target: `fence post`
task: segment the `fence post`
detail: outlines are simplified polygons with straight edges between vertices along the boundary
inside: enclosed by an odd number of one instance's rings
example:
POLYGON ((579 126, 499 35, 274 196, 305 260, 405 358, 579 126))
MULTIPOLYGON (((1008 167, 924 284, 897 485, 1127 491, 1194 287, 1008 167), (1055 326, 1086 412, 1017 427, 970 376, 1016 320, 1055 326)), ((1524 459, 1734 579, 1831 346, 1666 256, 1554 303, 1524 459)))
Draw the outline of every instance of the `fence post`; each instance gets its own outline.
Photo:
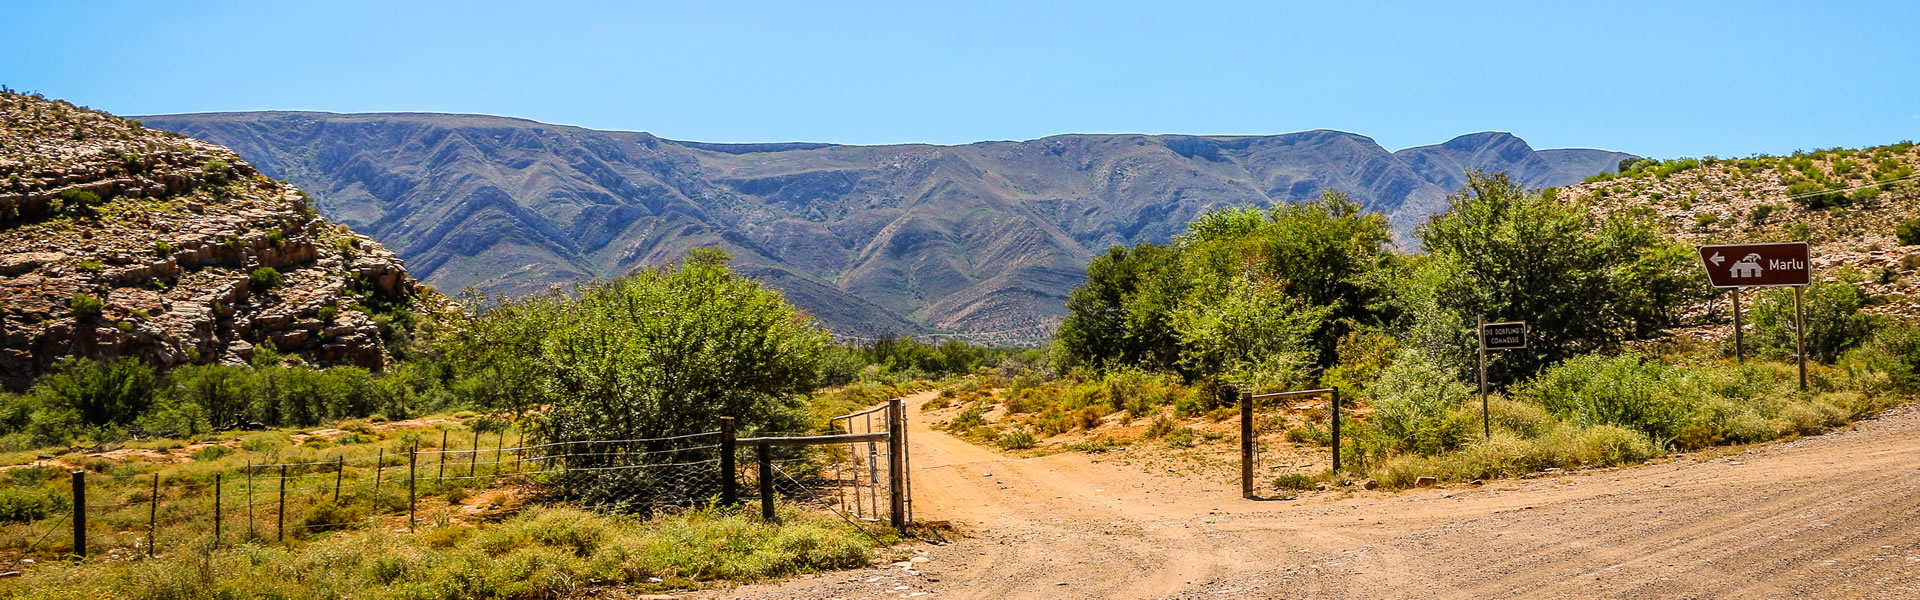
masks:
POLYGON ((733 417, 720 417, 720 460, 722 496, 722 504, 729 507, 736 506, 738 502, 736 451, 736 439, 735 422, 733 417))
POLYGON ((770 452, 771 445, 764 440, 756 443, 759 479, 758 485, 761 498, 763 520, 770 522, 776 518, 772 467, 770 452))
POLYGON ((284 533, 286 486, 288 467, 283 464, 280 471, 278 502, 278 508, 276 516, 277 522, 277 541, 284 541, 284 533))
POLYGON ((1256 497, 1254 483, 1253 401, 1251 391, 1239 391, 1241 448, 1241 479, 1243 498, 1251 499, 1256 497))
POLYGON ((1332 452, 1332 470, 1336 472, 1341 471, 1341 457, 1340 412, 1341 400, 1339 390, 1336 386, 1331 392, 1332 418, 1331 430, 1332 452))
POLYGON ((448 430, 443 430, 442 440, 439 449, 439 464, 438 473, 436 479, 439 481, 444 479, 445 465, 447 448, 448 430))
POLYGON ((76 470, 71 472, 72 481, 73 513, 72 521, 74 554, 83 559, 86 557, 86 525, 85 470, 76 470))
POLYGON ((250 542, 256 535, 256 529, 254 507, 254 501, 253 470, 251 460, 247 461, 246 473, 247 477, 246 484, 248 539, 250 542))
POLYGON ((470 458, 469 478, 473 478, 476 474, 477 460, 481 447, 480 443, 481 433, 477 428, 474 432, 474 438, 472 446, 472 454, 470 458))
POLYGON ((905 425, 904 402, 900 397, 889 400, 888 423, 890 506, 890 523, 896 530, 904 531, 906 526, 905 503, 905 465, 903 459, 906 449, 904 443, 904 429, 905 425))
POLYGON ((153 476, 152 492, 150 496, 149 536, 147 550, 148 557, 152 558, 154 554, 155 535, 157 526, 157 506, 160 475, 156 472, 153 476))
POLYGON ((222 473, 215 473, 214 518, 213 548, 218 549, 221 537, 223 511, 222 502, 222 473))
POLYGON ((416 503, 415 482, 416 480, 415 473, 417 461, 417 446, 413 446, 409 452, 408 489, 409 504, 408 508, 409 524, 409 532, 414 531, 416 518, 415 509, 416 503))
POLYGON ((376 463, 376 478, 373 487, 373 497, 375 502, 379 503, 381 481, 384 465, 384 448, 380 448, 378 452, 376 463))
POLYGON ((333 494, 333 502, 337 505, 339 501, 342 480, 344 468, 344 455, 337 456, 336 465, 336 483, 333 494))

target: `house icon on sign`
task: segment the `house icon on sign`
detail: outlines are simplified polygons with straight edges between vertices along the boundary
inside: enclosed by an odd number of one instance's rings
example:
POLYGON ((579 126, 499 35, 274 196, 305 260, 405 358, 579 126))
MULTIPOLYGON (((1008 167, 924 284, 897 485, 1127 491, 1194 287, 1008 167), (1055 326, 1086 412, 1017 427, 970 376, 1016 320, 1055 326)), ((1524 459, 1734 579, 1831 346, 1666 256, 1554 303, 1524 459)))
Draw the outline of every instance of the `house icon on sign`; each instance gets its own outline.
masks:
POLYGON ((1761 259, 1760 255, 1753 252, 1731 266, 1731 276, 1734 278, 1756 278, 1761 277, 1763 270, 1758 261, 1761 259))

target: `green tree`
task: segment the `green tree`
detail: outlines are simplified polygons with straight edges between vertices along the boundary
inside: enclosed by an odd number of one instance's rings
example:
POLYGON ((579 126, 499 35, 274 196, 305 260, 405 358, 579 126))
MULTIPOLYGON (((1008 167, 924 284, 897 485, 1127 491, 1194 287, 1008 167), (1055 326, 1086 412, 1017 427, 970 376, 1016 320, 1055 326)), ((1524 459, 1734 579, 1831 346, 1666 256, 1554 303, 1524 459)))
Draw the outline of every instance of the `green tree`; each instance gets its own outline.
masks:
POLYGON ((1642 215, 1619 215, 1601 221, 1588 206, 1560 202, 1525 190, 1503 173, 1470 172, 1466 187, 1449 197, 1449 209, 1433 218, 1417 232, 1424 249, 1452 272, 1435 280, 1435 307, 1459 315, 1459 320, 1470 324, 1476 314, 1492 320, 1526 320, 1529 324, 1528 349, 1508 353, 1490 366, 1497 380, 1516 380, 1545 366, 1584 353, 1617 347, 1623 341, 1650 336, 1677 323, 1680 309, 1705 293, 1698 271, 1688 262, 1686 250, 1666 243, 1642 215))
POLYGON ((1109 363, 1134 365, 1157 370, 1173 370, 1179 362, 1179 351, 1169 317, 1188 287, 1181 269, 1179 250, 1155 244, 1141 244, 1130 248, 1117 245, 1088 265, 1086 281, 1071 291, 1066 302, 1068 314, 1055 335, 1069 363, 1101 367, 1109 363))
POLYGON ((1191 372, 1202 373, 1245 390, 1292 386, 1300 382, 1317 357, 1310 341, 1312 333, 1324 322, 1332 307, 1309 304, 1285 293, 1283 284, 1264 278, 1234 277, 1217 290, 1199 295, 1173 312, 1171 320, 1180 343, 1180 365, 1191 372))
MULTIPOLYGON (((1803 306, 1806 329, 1805 342, 1809 360, 1825 363, 1831 363, 1847 350, 1871 338, 1877 325, 1875 317, 1861 311, 1867 300, 1865 292, 1858 286, 1861 276, 1856 270, 1841 271, 1838 281, 1814 283, 1803 290, 1803 306)), ((1767 291, 1753 307, 1751 313, 1755 342, 1764 357, 1787 360, 1796 356, 1795 314, 1792 290, 1783 288, 1767 291)))
POLYGON ((152 367, 137 359, 123 357, 111 360, 67 359, 57 364, 53 372, 41 378, 31 392, 40 398, 40 403, 47 410, 92 426, 130 424, 153 404, 161 379, 152 367))

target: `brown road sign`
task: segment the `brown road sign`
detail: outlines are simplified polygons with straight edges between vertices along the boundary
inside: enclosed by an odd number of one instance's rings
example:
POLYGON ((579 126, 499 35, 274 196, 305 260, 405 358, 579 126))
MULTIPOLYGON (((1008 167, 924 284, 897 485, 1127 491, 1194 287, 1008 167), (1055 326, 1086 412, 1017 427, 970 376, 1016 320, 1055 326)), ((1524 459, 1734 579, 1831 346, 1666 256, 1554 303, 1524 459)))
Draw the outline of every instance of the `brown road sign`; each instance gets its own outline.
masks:
POLYGON ((1712 286, 1723 288, 1790 286, 1804 286, 1809 284, 1811 271, 1808 244, 1803 242, 1702 246, 1697 249, 1712 286))

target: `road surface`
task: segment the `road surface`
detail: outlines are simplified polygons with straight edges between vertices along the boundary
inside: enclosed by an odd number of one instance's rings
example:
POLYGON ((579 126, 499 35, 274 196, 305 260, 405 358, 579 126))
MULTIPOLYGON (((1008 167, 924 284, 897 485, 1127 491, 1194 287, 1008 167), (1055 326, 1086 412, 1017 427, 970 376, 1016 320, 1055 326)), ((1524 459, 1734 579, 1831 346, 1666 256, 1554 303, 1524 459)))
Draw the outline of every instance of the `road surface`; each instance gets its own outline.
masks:
MULTIPOLYGON (((1290 501, 1244 500, 1231 477, 1159 472, 1080 453, 1018 459, 936 432, 913 418, 911 436, 917 518, 953 521, 962 534, 946 544, 914 543, 897 550, 919 561, 803 577, 779 583, 705 592, 714 598, 972 598, 997 600, 1103 598, 1795 598, 1920 598, 1920 411, 1909 405, 1841 432, 1712 456, 1698 455, 1645 466, 1405 492, 1318 492, 1290 501)), ((907 399, 911 417, 930 394, 907 399)))

